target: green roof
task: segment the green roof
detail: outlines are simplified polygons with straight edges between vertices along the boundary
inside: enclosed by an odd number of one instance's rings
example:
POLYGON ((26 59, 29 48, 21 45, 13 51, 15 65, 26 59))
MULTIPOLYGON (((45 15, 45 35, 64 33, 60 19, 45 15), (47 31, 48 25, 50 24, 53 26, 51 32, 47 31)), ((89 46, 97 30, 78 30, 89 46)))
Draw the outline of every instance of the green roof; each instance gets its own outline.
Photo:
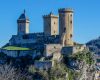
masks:
POLYGON ((32 49, 22 47, 10 46, 6 46, 8 47, 4 47, 3 49, 8 50, 30 50, 32 49))

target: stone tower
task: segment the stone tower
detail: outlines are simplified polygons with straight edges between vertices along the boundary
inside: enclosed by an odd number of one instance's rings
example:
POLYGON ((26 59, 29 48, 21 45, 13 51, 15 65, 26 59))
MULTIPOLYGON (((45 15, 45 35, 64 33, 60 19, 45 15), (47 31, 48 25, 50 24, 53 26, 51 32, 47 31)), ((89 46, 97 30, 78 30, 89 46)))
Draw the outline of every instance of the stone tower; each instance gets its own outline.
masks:
POLYGON ((44 26, 44 34, 47 35, 58 35, 58 16, 53 15, 53 13, 48 14, 50 15, 45 15, 43 16, 44 26))
POLYGON ((25 11, 24 9, 24 13, 21 14, 17 21, 18 26, 18 30, 17 34, 20 35, 28 34, 29 32, 29 24, 30 22, 27 16, 26 15, 25 11))
POLYGON ((61 44, 64 46, 73 46, 73 39, 72 41, 73 33, 73 10, 72 9, 68 9, 62 8, 64 9, 59 9, 58 13, 59 11, 59 33, 61 37, 61 44))

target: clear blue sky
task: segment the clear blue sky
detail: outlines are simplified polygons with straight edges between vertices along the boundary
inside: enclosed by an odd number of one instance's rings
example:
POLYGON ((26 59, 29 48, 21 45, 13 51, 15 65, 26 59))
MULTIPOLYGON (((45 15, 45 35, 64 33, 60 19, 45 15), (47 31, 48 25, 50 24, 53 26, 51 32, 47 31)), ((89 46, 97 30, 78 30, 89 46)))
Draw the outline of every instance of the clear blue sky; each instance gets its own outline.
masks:
POLYGON ((8 42, 12 35, 17 33, 17 25, 16 21, 20 15, 23 11, 25 9, 26 9, 26 13, 28 17, 29 16, 31 22, 30 25, 30 32, 42 32, 43 30, 43 22, 42 15, 47 14, 52 11, 54 14, 58 14, 58 9, 61 8, 66 8, 70 7, 74 9, 74 41, 80 42, 81 43, 85 43, 90 40, 98 37, 99 35, 100 37, 100 0, 1 0, 0 3, 0 46, 1 46, 8 42))

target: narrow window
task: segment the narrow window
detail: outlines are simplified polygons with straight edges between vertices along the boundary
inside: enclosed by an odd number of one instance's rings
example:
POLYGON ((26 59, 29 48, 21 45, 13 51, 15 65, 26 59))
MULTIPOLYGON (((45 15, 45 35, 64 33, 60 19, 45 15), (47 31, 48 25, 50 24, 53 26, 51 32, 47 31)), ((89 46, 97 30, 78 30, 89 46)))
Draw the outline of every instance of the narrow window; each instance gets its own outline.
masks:
POLYGON ((66 32, 66 28, 64 28, 64 32, 66 32))
POLYGON ((54 34, 56 32, 54 29, 54 34))
POLYGON ((56 24, 55 21, 54 24, 56 24))
POLYGON ((72 38, 72 34, 70 34, 71 39, 72 38))
POLYGON ((70 22, 72 25, 72 20, 70 22))

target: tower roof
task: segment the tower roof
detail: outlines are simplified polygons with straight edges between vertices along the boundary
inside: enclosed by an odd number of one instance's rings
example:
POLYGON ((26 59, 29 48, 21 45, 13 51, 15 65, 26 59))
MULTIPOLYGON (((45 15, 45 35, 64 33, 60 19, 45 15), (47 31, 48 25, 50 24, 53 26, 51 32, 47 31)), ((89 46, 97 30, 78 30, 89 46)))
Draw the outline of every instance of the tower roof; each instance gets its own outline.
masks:
POLYGON ((29 19, 26 15, 25 9, 24 11, 20 16, 18 19, 19 20, 29 20, 29 19))

